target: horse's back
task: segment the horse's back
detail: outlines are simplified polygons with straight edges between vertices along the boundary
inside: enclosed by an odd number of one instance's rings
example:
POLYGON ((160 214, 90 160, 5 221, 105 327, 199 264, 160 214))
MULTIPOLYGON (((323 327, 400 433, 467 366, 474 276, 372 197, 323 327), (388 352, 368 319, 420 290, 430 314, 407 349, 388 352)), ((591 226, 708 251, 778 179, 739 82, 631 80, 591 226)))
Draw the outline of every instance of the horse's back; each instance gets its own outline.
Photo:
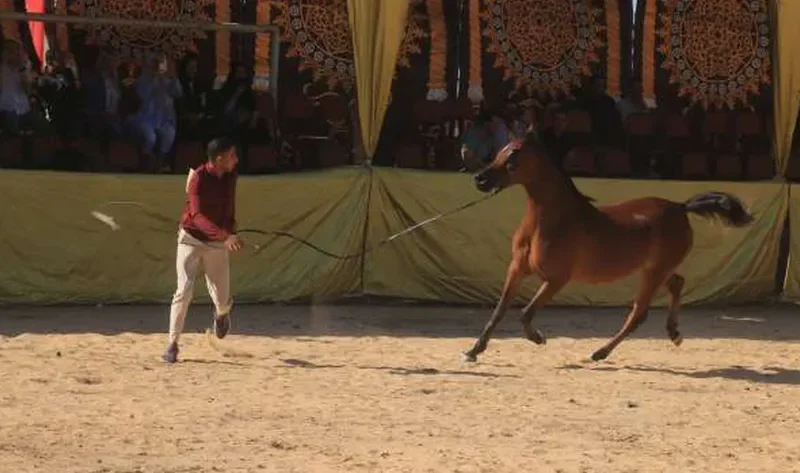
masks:
POLYGON ((684 248, 691 244, 691 231, 685 214, 677 203, 666 199, 656 198, 639 198, 599 207, 600 218, 585 223, 585 239, 581 245, 582 249, 576 269, 576 278, 588 282, 611 282, 639 269, 664 265, 663 258, 676 259, 678 254, 685 254, 684 248))
POLYGON ((636 227, 647 226, 651 226, 658 223, 659 219, 664 218, 668 211, 676 209, 678 204, 672 201, 666 199, 653 197, 645 197, 620 202, 613 204, 598 207, 598 210, 607 216, 613 221, 624 226, 631 226, 636 227))

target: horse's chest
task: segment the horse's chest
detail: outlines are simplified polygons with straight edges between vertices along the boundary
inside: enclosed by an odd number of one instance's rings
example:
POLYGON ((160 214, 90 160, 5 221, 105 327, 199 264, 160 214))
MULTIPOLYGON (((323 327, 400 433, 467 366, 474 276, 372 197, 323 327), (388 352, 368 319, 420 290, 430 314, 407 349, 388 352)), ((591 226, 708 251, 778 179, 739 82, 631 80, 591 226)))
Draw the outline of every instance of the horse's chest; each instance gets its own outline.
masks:
POLYGON ((517 252, 519 257, 523 261, 528 273, 536 273, 544 277, 561 272, 569 263, 570 258, 566 241, 557 239, 547 238, 542 235, 535 235, 525 241, 520 247, 517 252))

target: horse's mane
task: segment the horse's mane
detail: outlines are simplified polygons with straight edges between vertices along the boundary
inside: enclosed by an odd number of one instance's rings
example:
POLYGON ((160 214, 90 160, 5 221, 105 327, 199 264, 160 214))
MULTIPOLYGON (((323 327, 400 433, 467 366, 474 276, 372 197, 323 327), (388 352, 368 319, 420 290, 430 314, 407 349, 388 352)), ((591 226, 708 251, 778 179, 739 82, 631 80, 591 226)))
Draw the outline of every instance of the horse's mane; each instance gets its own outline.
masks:
POLYGON ((581 201, 589 203, 596 202, 593 198, 585 195, 578 190, 572 179, 563 169, 562 165, 558 162, 554 156, 541 141, 536 133, 528 132, 521 143, 522 149, 526 149, 535 154, 543 156, 550 162, 558 175, 564 182, 571 193, 581 201))

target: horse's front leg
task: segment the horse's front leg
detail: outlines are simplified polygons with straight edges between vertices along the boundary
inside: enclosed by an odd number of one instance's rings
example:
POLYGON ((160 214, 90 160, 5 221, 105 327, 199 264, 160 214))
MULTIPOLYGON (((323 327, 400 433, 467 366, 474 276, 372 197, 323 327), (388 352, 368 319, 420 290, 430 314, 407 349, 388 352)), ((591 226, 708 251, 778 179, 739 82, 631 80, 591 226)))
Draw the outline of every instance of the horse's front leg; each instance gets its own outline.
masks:
POLYGON ((527 339, 537 344, 541 345, 546 343, 546 339, 541 331, 532 327, 532 322, 537 310, 545 306, 566 284, 568 280, 567 278, 554 278, 552 279, 543 281, 537 293, 523 310, 522 315, 520 319, 527 339))
POLYGON ((511 303, 518 290, 520 283, 524 276, 520 264, 516 261, 512 261, 508 268, 504 285, 500 300, 494 310, 490 319, 472 348, 464 354, 465 361, 473 362, 477 361, 477 355, 485 351, 493 331, 505 315, 508 307, 511 303))

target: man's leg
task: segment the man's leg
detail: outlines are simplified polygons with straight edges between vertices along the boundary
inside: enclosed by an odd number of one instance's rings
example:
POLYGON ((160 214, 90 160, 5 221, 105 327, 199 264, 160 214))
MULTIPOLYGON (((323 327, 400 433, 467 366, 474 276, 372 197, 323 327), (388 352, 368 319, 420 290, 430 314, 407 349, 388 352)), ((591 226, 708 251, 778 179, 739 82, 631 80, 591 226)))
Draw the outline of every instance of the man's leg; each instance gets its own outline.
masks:
POLYGON ((142 118, 136 117, 131 122, 131 128, 132 134, 141 154, 141 161, 139 164, 139 171, 144 172, 151 171, 155 145, 157 140, 157 136, 152 125, 142 118))
POLYGON ((166 167, 172 168, 172 163, 168 159, 175 140, 176 133, 176 129, 174 125, 170 123, 164 123, 155 130, 157 137, 157 145, 154 153, 157 160, 156 171, 166 170, 166 167))
POLYGON ((172 300, 170 314, 169 337, 168 336, 169 345, 163 357, 165 361, 172 363, 177 362, 178 342, 183 329, 186 317, 193 295, 194 282, 201 268, 202 258, 205 248, 200 246, 179 243, 177 249, 176 263, 177 281, 177 287, 172 300))
POLYGON ((230 282, 229 259, 228 250, 223 248, 213 248, 204 252, 203 257, 203 264, 206 276, 206 282, 209 294, 215 306, 215 320, 214 327, 215 335, 220 339, 226 336, 230 327, 230 319, 229 315, 232 305, 232 300, 230 292, 230 282))

